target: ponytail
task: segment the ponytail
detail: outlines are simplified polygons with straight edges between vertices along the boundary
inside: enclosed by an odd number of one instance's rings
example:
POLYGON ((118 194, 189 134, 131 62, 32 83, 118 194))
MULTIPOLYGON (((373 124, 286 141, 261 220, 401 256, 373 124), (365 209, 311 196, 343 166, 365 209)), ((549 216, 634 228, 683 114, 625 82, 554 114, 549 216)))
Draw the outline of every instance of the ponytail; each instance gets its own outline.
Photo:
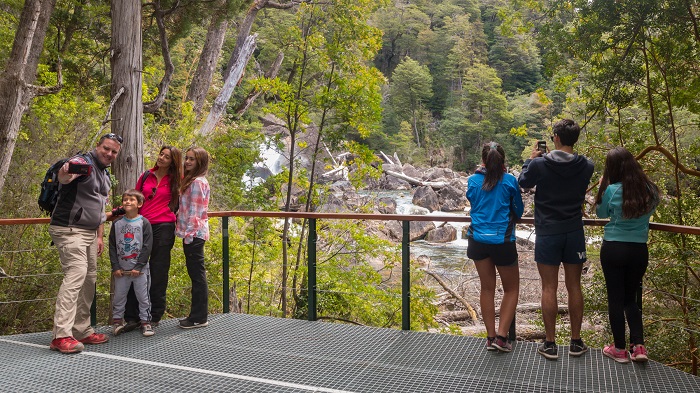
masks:
POLYGON ((482 149, 482 160, 486 172, 482 187, 483 191, 490 191, 502 180, 505 169, 505 153, 501 145, 495 142, 491 142, 484 145, 482 149))

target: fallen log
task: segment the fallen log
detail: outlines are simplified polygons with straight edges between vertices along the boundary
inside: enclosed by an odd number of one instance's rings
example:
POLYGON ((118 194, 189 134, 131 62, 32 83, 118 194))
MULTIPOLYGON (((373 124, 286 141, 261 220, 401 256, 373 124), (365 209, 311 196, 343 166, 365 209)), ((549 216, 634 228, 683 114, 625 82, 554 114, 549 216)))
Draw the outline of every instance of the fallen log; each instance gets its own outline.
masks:
MULTIPOLYGON (((467 310, 462 310, 458 311, 446 311, 438 313, 435 318, 450 322, 455 322, 468 320, 472 318, 471 313, 467 310)), ((536 303, 527 303, 525 304, 521 304, 516 307, 516 312, 522 313, 535 312, 539 311, 541 308, 540 304, 536 303)), ((558 314, 568 314, 568 306, 564 305, 559 305, 558 314)), ((500 316, 500 311, 497 307, 495 316, 500 316)))
POLYGON ((477 313, 467 300, 465 299, 448 286, 448 284, 440 277, 436 274, 428 270, 424 270, 427 274, 434 278, 440 285, 456 299, 462 303, 467 310, 469 316, 474 323, 478 322, 477 313))
POLYGON ((422 186, 429 186, 435 189, 440 189, 445 187, 450 184, 447 182, 440 182, 424 181, 408 176, 404 174, 393 171, 387 170, 382 171, 388 175, 393 176, 398 178, 404 180, 413 185, 422 186))

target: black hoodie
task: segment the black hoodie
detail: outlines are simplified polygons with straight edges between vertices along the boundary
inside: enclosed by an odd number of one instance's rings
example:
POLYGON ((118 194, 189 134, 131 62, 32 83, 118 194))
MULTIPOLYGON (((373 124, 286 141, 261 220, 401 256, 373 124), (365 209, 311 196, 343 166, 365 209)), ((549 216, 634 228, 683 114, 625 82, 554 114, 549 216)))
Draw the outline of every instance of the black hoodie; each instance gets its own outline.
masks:
POLYGON ((582 208, 587 188, 593 173, 594 167, 593 163, 583 156, 567 153, 559 150, 555 150, 545 156, 526 160, 522 167, 522 171, 518 179, 519 185, 524 188, 532 188, 536 186, 535 197, 535 227, 537 235, 546 235, 566 233, 582 228, 582 208))

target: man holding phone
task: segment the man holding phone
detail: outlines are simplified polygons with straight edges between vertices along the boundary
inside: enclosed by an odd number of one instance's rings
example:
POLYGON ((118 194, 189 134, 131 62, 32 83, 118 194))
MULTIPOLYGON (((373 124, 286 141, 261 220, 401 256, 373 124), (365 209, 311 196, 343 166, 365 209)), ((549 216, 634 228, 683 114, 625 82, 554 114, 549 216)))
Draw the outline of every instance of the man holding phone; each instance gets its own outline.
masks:
POLYGON ((586 248, 582 217, 582 208, 587 188, 594 170, 593 163, 583 156, 574 153, 573 147, 580 135, 580 127, 573 120, 565 119, 554 123, 551 138, 555 149, 544 155, 539 141, 529 159, 525 161, 518 182, 522 188, 531 188, 536 187, 534 200, 535 204, 535 259, 541 279, 542 290, 541 305, 546 337, 544 343, 537 349, 546 359, 555 360, 559 357, 555 340, 556 317, 558 308, 557 297, 560 264, 563 264, 569 309, 571 336, 569 356, 582 356, 588 349, 580 337, 584 305, 580 282, 583 264, 586 260, 586 248))
POLYGON ((49 348, 64 353, 81 352, 84 348, 84 344, 99 344, 108 341, 107 335, 96 333, 90 325, 90 308, 94 298, 97 266, 97 257, 104 250, 103 225, 106 220, 105 207, 111 186, 110 178, 106 168, 112 164, 121 149, 122 137, 109 133, 100 138, 95 148, 87 154, 71 157, 58 172, 58 180, 61 184, 58 200, 51 217, 49 232, 52 240, 57 247, 64 277, 56 299, 56 308, 54 317, 53 338, 49 348))

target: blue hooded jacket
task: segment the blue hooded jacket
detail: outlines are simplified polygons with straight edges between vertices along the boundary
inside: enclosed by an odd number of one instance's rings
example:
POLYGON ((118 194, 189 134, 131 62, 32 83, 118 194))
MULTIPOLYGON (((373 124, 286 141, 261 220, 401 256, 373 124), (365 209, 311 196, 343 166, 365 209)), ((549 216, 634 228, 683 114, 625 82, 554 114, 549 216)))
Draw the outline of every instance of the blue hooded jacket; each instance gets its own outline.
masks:
POLYGON ((471 206, 470 214, 472 222, 467 231, 468 238, 487 244, 501 244, 515 241, 515 221, 522 216, 524 208, 520 190, 517 180, 513 175, 505 173, 503 177, 492 190, 486 191, 482 189, 483 182, 485 178, 485 169, 481 167, 474 174, 468 178, 468 184, 466 194, 471 206))

